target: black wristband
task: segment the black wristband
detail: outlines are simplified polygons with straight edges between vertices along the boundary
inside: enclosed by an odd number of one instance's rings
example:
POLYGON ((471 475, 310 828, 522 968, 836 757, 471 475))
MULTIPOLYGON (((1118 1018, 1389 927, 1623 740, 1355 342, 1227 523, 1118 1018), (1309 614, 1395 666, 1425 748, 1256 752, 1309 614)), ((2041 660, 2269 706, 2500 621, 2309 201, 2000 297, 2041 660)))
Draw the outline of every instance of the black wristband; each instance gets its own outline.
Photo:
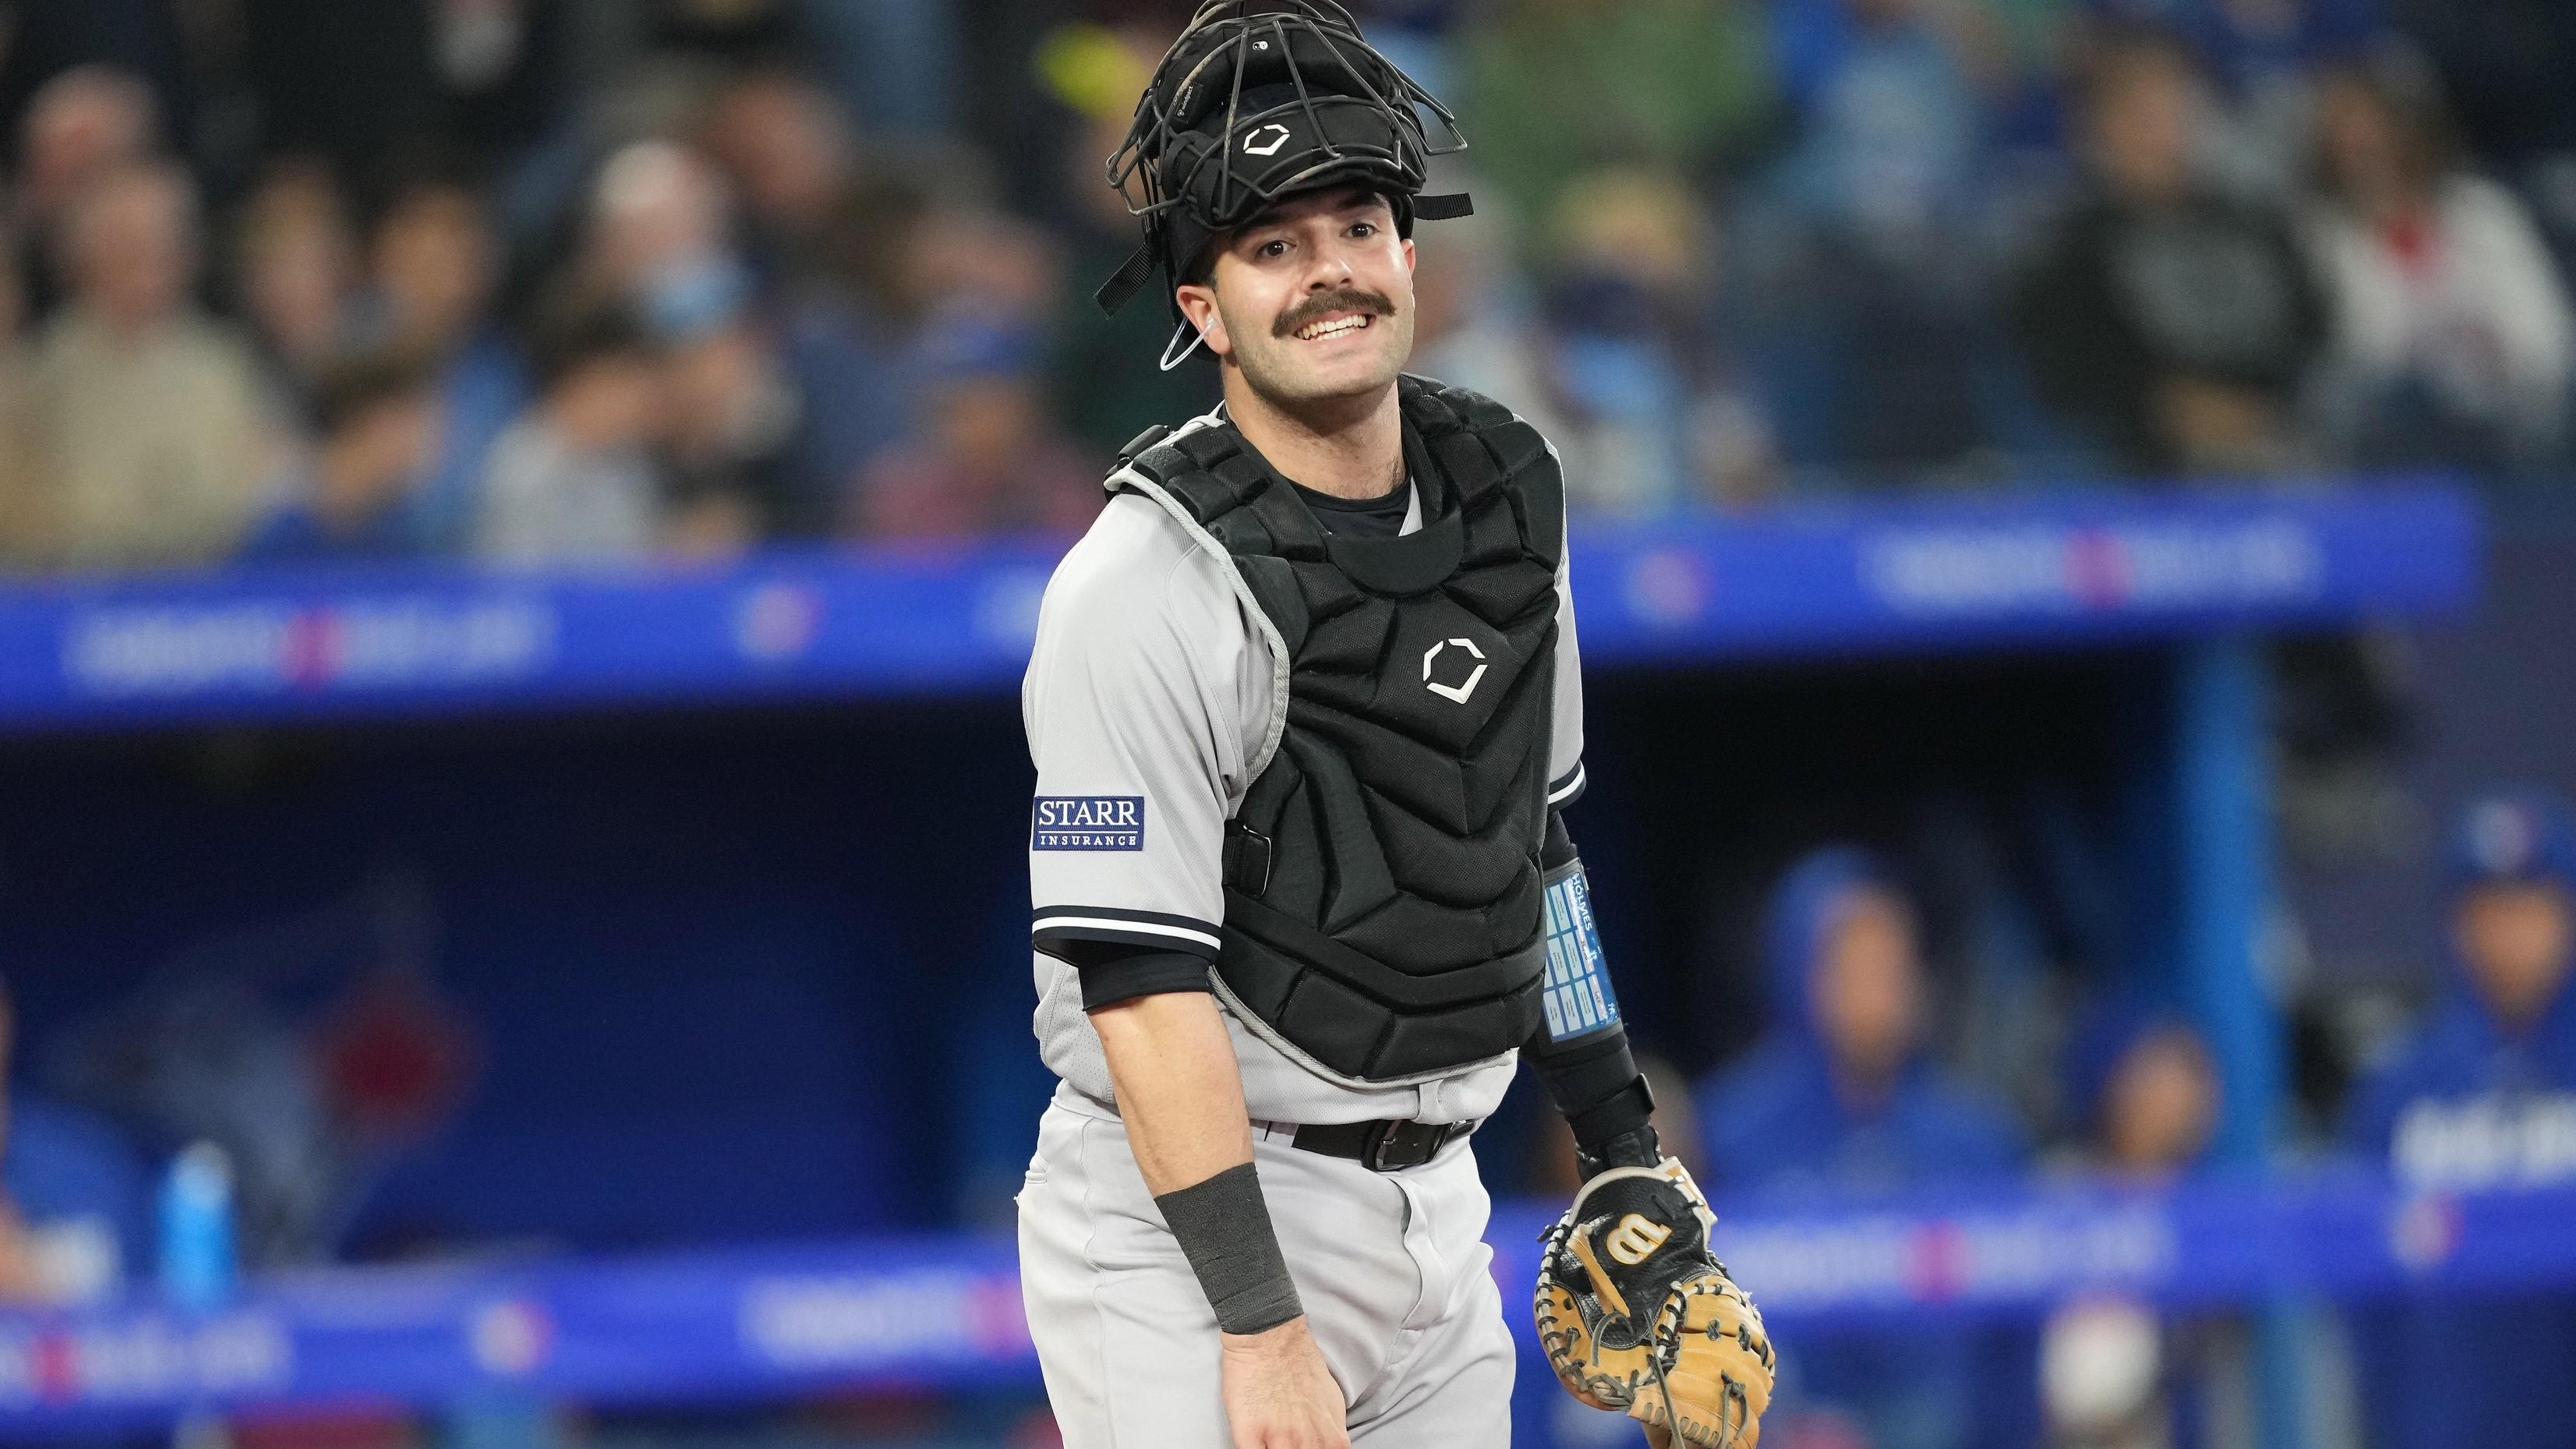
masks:
POLYGON ((1587 1181, 1605 1171, 1620 1167, 1654 1167, 1660 1164, 1663 1156, 1657 1133, 1651 1125, 1641 1125, 1599 1144, 1598 1150, 1579 1148, 1577 1154, 1578 1176, 1587 1181))
POLYGON ((1254 1166, 1244 1162, 1194 1185, 1155 1197, 1156 1205, 1199 1279, 1223 1332, 1255 1334, 1301 1316, 1302 1306, 1286 1267, 1254 1166))
POLYGON ((1567 1121, 1581 1152, 1593 1156, 1603 1156, 1610 1142, 1640 1130, 1650 1130, 1653 1105, 1651 1091, 1641 1074, 1618 1091, 1582 1110, 1569 1114, 1567 1121))

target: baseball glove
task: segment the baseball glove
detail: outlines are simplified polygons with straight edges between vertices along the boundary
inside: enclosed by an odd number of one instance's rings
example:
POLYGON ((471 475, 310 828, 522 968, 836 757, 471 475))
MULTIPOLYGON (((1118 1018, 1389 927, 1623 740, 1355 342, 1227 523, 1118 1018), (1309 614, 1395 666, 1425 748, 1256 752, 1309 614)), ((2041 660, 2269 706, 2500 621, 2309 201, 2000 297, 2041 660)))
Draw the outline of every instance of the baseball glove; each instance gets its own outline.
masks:
POLYGON ((1682 1164, 1666 1156, 1658 1167, 1618 1167, 1591 1178, 1547 1237, 1533 1305, 1541 1344, 1560 1381, 1582 1402, 1637 1418, 1657 1445, 1685 1444, 1697 1449, 1754 1449, 1774 1382, 1774 1354, 1759 1312, 1710 1252, 1707 1239, 1715 1218, 1682 1164))

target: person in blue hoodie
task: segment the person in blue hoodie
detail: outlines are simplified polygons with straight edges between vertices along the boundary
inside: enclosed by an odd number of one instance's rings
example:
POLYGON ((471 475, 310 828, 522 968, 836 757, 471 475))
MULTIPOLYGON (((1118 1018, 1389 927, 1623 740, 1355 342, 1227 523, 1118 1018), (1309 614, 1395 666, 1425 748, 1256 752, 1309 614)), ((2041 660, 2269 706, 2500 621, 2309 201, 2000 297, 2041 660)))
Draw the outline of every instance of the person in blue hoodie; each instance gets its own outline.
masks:
MULTIPOLYGON (((1925 1049, 1924 979, 1914 912, 1902 889, 1865 851, 1837 845, 1797 862, 1774 890, 1765 937, 1769 1015, 1766 1034, 1743 1059, 1705 1081, 1695 1093, 1711 1190, 1730 1193, 1883 1194, 1934 1182, 2004 1178, 2022 1165, 2024 1141, 2007 1114, 1939 1067, 1925 1049)), ((1947 1449, 1956 1445, 2004 1446, 2026 1435, 2033 1379, 2023 1349, 2003 1338, 1947 1332, 1891 1338, 1844 1337, 1784 1346, 1781 1404, 1846 1416, 1875 1449, 1947 1449)))
MULTIPOLYGON (((2452 1191, 2576 1183, 2576 1035, 2576 991, 2568 983, 2576 957, 2576 821, 2556 798, 2531 791, 2481 800, 2463 812, 2448 853, 2450 947, 2444 993, 2411 1041, 2361 1085, 2348 1105, 2343 1140, 2413 1189, 2452 1191)), ((2377 1443, 2414 1449, 2563 1449, 2576 1444, 2576 1295, 2558 1294, 2368 1305, 2356 1320, 2356 1351, 2377 1443)))

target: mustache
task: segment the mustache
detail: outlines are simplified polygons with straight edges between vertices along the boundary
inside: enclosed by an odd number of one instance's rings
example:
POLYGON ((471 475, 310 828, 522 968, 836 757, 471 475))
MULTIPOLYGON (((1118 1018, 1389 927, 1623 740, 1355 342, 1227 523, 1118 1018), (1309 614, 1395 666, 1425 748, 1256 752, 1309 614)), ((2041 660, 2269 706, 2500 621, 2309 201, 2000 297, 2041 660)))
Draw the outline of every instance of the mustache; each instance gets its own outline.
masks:
POLYGON ((1354 311, 1380 317, 1392 316, 1396 309, 1391 299, 1379 293, 1352 288, 1346 288, 1315 295, 1283 314, 1274 325, 1274 337, 1286 338, 1330 313, 1354 311))

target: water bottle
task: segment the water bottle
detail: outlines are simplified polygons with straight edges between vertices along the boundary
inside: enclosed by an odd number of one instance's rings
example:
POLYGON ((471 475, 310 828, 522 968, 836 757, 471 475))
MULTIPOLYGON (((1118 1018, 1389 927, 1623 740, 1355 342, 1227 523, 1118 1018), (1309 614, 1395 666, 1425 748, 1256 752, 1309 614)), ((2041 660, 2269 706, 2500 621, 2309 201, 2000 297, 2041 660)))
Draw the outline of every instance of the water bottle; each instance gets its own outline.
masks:
POLYGON ((159 1198, 159 1274, 164 1294, 173 1305, 190 1312, 207 1312, 222 1306, 232 1295, 236 1274, 233 1171, 228 1155, 216 1143, 200 1140, 176 1155, 163 1181, 159 1198))

